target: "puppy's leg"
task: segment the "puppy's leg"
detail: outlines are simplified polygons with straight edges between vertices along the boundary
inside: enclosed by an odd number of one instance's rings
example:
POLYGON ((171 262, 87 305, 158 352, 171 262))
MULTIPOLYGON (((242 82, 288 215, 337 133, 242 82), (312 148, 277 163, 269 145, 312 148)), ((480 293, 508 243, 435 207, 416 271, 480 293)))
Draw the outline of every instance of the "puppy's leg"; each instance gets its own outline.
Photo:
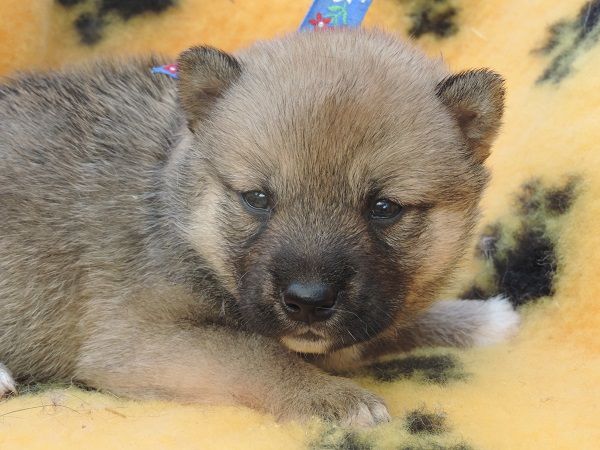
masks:
POLYGON ((260 336, 243 333, 215 326, 202 327, 177 325, 165 326, 150 323, 122 324, 117 330, 112 323, 110 337, 103 338, 97 334, 84 348, 78 366, 78 378, 92 386, 110 391, 116 394, 137 398, 158 398, 189 402, 220 404, 240 404, 274 414, 279 419, 305 419, 315 416, 352 425, 368 426, 389 420, 389 415, 382 400, 348 380, 326 374, 280 346, 277 342, 260 336))
POLYGON ((4 364, 0 363, 0 398, 9 393, 17 393, 15 382, 9 370, 4 364))
POLYGON ((514 335, 518 329, 520 320, 519 315, 507 300, 499 296, 484 301, 476 300, 447 300, 436 302, 419 316, 409 325, 393 330, 382 337, 362 345, 341 350, 314 361, 316 365, 330 372, 346 372, 373 363, 380 357, 385 355, 409 351, 419 347, 433 347, 437 346, 458 347, 484 346, 500 342, 514 335))
POLYGON ((501 342, 515 334, 518 329, 520 319, 519 315, 514 309, 507 299, 497 296, 484 301, 476 300, 447 300, 436 302, 427 310, 410 326, 400 331, 398 338, 404 337, 415 346, 441 346, 464 347, 489 345, 501 342))

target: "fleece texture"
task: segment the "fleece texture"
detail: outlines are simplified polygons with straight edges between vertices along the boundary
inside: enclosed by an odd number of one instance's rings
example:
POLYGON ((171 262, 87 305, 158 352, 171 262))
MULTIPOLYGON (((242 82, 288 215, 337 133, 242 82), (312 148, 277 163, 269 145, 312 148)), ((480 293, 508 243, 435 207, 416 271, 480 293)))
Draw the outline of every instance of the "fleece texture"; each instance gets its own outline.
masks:
MULTIPOLYGON (((600 0, 375 0, 364 22, 414 39, 430 56, 442 57, 454 71, 487 66, 506 77, 507 103, 504 127, 487 163, 493 176, 483 202, 483 216, 478 237, 449 296, 484 298, 498 294, 507 295, 524 316, 521 331, 511 342, 487 348, 467 350, 427 349, 380 363, 356 379, 385 398, 394 421, 371 430, 348 430, 317 422, 308 425, 278 424, 270 417, 245 408, 196 406, 159 402, 134 402, 65 385, 23 390, 20 396, 0 401, 0 446, 1 450, 142 448, 179 449, 279 449, 284 448, 381 449, 594 449, 600 446, 600 0)), ((126 55, 156 52, 173 56, 191 45, 205 43, 230 51, 296 29, 310 5, 310 0, 2 0, 0 19, 0 75, 12 75, 18 71, 54 68, 103 55, 126 55)))

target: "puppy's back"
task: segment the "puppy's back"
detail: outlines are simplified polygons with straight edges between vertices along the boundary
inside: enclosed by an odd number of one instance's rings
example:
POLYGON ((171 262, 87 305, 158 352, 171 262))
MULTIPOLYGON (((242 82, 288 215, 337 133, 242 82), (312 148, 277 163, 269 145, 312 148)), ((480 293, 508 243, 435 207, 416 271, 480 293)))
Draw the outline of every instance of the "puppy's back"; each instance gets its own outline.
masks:
POLYGON ((83 332, 77 324, 77 318, 83 315, 89 291, 111 283, 109 279, 120 271, 124 277, 132 261, 143 259, 144 216, 158 189, 155 172, 165 158, 182 120, 176 112, 173 80, 149 74, 149 69, 157 61, 147 60, 124 64, 107 62, 93 64, 76 71, 38 75, 27 75, 0 86, 0 361, 10 362, 12 371, 36 373, 41 377, 68 374, 83 332), (25 360, 15 350, 24 348, 31 349, 25 360), (103 273, 106 279, 100 281, 97 275, 103 273))

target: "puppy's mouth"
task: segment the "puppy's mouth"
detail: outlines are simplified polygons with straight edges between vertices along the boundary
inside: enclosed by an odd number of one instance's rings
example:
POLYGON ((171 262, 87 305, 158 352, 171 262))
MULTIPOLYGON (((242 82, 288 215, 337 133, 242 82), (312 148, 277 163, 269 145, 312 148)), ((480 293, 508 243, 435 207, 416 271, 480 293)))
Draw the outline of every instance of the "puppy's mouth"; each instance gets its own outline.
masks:
POLYGON ((332 348, 332 342, 322 331, 310 326, 305 326, 288 335, 281 337, 282 344, 293 351, 301 353, 314 353, 319 354, 326 353, 332 348))

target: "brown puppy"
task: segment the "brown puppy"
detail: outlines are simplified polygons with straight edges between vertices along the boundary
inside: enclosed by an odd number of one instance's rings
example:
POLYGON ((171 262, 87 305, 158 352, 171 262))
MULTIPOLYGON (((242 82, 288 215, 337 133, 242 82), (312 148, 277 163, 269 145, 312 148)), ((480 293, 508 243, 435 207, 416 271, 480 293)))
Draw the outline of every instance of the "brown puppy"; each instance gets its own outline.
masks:
POLYGON ((76 379, 91 386, 138 398, 164 398, 190 402, 244 404, 284 418, 303 419, 314 415, 351 424, 369 425, 389 419, 383 401, 346 379, 330 375, 306 360, 328 369, 352 368, 383 354, 423 345, 468 345, 498 341, 515 328, 518 318, 505 300, 431 302, 450 277, 464 251, 477 216, 477 205, 487 177, 483 164, 500 123, 503 106, 502 79, 488 70, 450 75, 440 61, 431 60, 395 38, 379 32, 343 30, 321 33, 302 33, 256 45, 234 56, 209 48, 193 48, 180 55, 180 82, 148 73, 155 60, 97 65, 65 72, 23 77, 0 87, 0 362, 0 392, 15 389, 8 368, 17 380, 76 379))

